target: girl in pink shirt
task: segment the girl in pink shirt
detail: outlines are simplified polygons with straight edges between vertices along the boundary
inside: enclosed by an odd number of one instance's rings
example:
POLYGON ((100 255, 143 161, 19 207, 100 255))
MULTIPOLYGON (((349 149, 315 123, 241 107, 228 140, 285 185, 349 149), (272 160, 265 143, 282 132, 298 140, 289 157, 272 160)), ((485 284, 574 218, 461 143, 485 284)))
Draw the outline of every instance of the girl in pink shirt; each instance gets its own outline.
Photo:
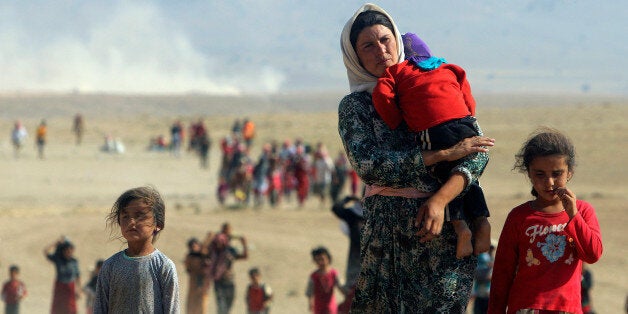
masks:
POLYGON ((543 129, 536 132, 523 146, 516 156, 515 168, 527 174, 531 182, 534 199, 518 206, 509 213, 504 225, 497 248, 491 284, 488 313, 582 313, 580 285, 582 262, 595 263, 601 256, 603 250, 599 224, 594 209, 589 203, 577 199, 574 193, 566 186, 574 174, 575 160, 575 150, 570 140, 564 135, 554 129, 543 129))

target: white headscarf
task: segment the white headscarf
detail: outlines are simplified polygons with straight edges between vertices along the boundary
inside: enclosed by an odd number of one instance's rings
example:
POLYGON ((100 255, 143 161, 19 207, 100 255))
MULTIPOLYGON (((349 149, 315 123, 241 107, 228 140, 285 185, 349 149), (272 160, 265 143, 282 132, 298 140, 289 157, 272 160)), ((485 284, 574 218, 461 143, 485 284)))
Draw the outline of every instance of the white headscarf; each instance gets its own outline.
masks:
POLYGON ((401 35, 393 19, 388 13, 378 6, 370 3, 366 3, 356 11, 354 15, 348 20, 343 29, 340 42, 343 55, 343 59, 347 72, 351 92, 367 91, 371 93, 379 78, 371 74, 362 66, 358 57, 350 41, 350 34, 352 26, 357 16, 362 12, 371 10, 379 12, 385 15, 390 21, 393 26, 393 30, 397 41, 398 58, 398 62, 404 61, 404 48, 401 35))

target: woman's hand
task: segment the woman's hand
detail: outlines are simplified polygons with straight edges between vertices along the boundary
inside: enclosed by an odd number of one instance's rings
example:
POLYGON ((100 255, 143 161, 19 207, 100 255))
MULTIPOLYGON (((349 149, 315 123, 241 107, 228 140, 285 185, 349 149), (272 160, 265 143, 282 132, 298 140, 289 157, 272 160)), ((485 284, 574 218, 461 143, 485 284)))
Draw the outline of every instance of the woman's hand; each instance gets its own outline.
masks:
POLYGON ((474 153, 483 152, 487 152, 489 151, 488 147, 494 146, 495 139, 482 136, 474 136, 476 137, 467 138, 459 142, 455 145, 449 148, 444 150, 446 158, 445 161, 454 161, 462 158, 474 153))
POLYGON ((485 152, 489 151, 488 147, 494 146, 495 139, 483 136, 476 136, 474 137, 466 138, 449 148, 437 151, 423 151, 423 158, 425 166, 430 166, 442 161, 455 161, 474 153, 485 152))

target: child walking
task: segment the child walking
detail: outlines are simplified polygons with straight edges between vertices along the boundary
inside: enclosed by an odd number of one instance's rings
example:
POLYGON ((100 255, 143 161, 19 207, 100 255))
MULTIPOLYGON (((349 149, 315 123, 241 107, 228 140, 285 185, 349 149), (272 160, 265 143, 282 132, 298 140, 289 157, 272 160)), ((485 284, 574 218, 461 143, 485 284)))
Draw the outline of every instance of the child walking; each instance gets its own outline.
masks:
POLYGON ((1 295, 2 299, 5 303, 5 314, 18 314, 21 300, 27 295, 26 285, 19 279, 19 275, 20 271, 18 266, 12 264, 9 269, 9 273, 10 279, 3 284, 1 295))
MULTIPOLYGON (((401 63, 388 67, 373 90, 372 97, 375 108, 386 124, 392 129, 398 128, 404 120, 411 132, 416 132, 416 140, 423 150, 437 150, 449 148, 465 138, 482 135, 481 131, 475 117, 475 102, 464 70, 457 65, 449 64, 442 58, 433 57, 427 45, 414 33, 405 33, 403 37, 406 60, 401 63)), ((461 258, 469 255, 487 252, 490 246, 490 225, 487 219, 489 213, 482 189, 477 182, 470 182, 465 194, 458 197, 448 204, 448 214, 457 235, 457 244, 456 257, 461 258), (474 232, 467 225, 465 218, 473 222, 474 232), (472 241, 475 237, 475 248, 472 241)), ((469 170, 461 164, 462 160, 442 162, 432 167, 432 174, 442 183, 446 182, 454 171, 469 175, 469 170)))
POLYGON ((344 293, 340 284, 337 270, 331 267, 331 256, 327 248, 321 246, 312 250, 311 255, 317 267, 315 271, 310 274, 305 295, 308 297, 309 311, 315 314, 337 314, 337 307, 334 292, 335 286, 344 293))
POLYGON ((51 313, 77 313, 77 302, 81 293, 81 286, 79 266, 78 260, 74 256, 75 248, 68 238, 63 235, 60 239, 44 248, 44 254, 49 261, 55 265, 56 275, 54 284, 53 297, 51 309, 51 313))
POLYGON ((88 283, 83 287, 83 291, 85 295, 86 299, 86 314, 92 314, 93 312, 94 303, 96 294, 96 290, 98 275, 104 261, 101 259, 96 262, 95 267, 92 272, 91 277, 88 283))
POLYGON ((115 202, 107 219, 112 231, 115 225, 119 225, 121 234, 127 242, 128 247, 107 259, 103 264, 98 277, 94 313, 179 313, 179 290, 177 273, 175 265, 167 256, 154 247, 154 243, 165 225, 165 205, 158 191, 151 187, 137 187, 124 192, 115 202))
POLYGON ((250 268, 249 273, 250 283, 247 288, 246 297, 246 302, 248 311, 247 314, 269 314, 270 310, 270 306, 273 296, 272 288, 267 284, 262 282, 261 278, 261 274, 258 268, 250 268))
POLYGON ((511 210, 505 222, 497 247, 489 300, 489 313, 582 313, 581 302, 581 271, 583 262, 594 263, 600 258, 603 250, 599 224, 593 207, 587 202, 577 199, 574 193, 566 186, 574 174, 575 160, 575 149, 570 140, 563 134, 553 129, 541 129, 531 136, 525 143, 516 156, 515 168, 528 175, 532 185, 533 200, 524 203, 511 210))

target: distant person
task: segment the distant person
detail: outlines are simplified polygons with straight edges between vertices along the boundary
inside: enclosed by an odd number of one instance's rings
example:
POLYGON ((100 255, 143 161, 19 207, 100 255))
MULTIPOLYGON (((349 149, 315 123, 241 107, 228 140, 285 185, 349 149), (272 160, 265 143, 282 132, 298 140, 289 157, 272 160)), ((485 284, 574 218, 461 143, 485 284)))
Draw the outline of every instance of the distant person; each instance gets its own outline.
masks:
POLYGON ((351 195, 353 196, 357 196, 359 192, 359 188, 361 181, 358 174, 357 173, 354 168, 350 168, 349 173, 350 181, 350 185, 351 195))
POLYGON ((332 173, 330 189, 330 196, 333 204, 339 201, 339 196, 342 192, 344 188, 347 178, 349 171, 348 161, 344 152, 340 150, 334 162, 334 169, 332 173))
POLYGON ((16 158, 19 157, 20 150, 21 150, 24 143, 24 142, 28 136, 28 133, 22 122, 18 120, 15 123, 11 133, 11 139, 13 144, 14 150, 14 155, 16 158))
POLYGON ((26 297, 27 293, 26 287, 24 283, 19 279, 20 271, 19 267, 15 265, 11 265, 9 268, 9 280, 4 283, 1 294, 2 299, 5 303, 5 314, 18 314, 20 311, 20 304, 22 300, 26 297))
POLYGON ((582 262, 595 263, 601 256, 603 248, 599 223, 592 205, 576 198, 575 194, 567 186, 574 173, 576 163, 574 146, 567 136, 553 129, 539 129, 524 144, 516 156, 515 168, 526 174, 531 182, 533 199, 514 208, 508 215, 504 224, 497 247, 490 292, 488 313, 530 313, 547 311, 577 313, 582 312, 581 295, 582 262))
POLYGON ((96 293, 98 275, 104 261, 99 259, 96 263, 91 275, 91 277, 87 284, 83 287, 83 291, 85 296, 86 302, 86 314, 92 314, 93 312, 94 304, 96 293))
POLYGON ((242 140, 242 132, 243 124, 239 119, 235 119, 233 123, 231 129, 232 135, 237 141, 242 140))
POLYGON ((113 230, 114 226, 119 225, 121 236, 127 241, 127 248, 113 255, 104 262, 98 278, 94 313, 125 313, 130 311, 136 313, 179 313, 179 289, 177 271, 174 262, 153 246, 165 224, 165 207, 164 202, 158 191, 151 187, 139 187, 128 190, 119 196, 107 217, 108 225, 113 230))
POLYGON ((593 286, 593 278, 592 273, 584 262, 582 266, 581 287, 581 298, 582 310, 583 314, 595 314, 595 311, 593 309, 591 297, 591 290, 593 286))
POLYGON ((256 131, 254 122, 250 120, 248 118, 244 120, 242 127, 242 138, 247 147, 251 147, 256 131))
POLYGON ((337 314, 337 306, 333 288, 337 288, 342 291, 342 286, 339 280, 337 270, 331 267, 332 258, 327 248, 321 246, 312 250, 311 255, 313 260, 316 265, 316 270, 310 274, 306 290, 306 296, 308 299, 309 311, 315 314, 337 314))
POLYGON ((74 256, 75 247, 65 236, 44 248, 44 254, 48 260, 55 265, 56 275, 53 294, 53 299, 51 313, 57 314, 77 313, 77 300, 80 296, 81 290, 80 273, 78 261, 74 256))
POLYGON ((478 257, 478 263, 475 271, 474 280, 474 284, 472 293, 472 297, 474 300, 473 314, 486 314, 488 310, 490 291, 490 286, 494 262, 494 254, 495 246, 491 244, 488 252, 481 253, 478 257))
POLYGON ((204 134, 199 137, 198 142, 198 150, 200 162, 200 167, 203 169, 208 169, 209 167, 209 154, 211 146, 211 139, 207 133, 206 131, 204 134))
POLYGON ((184 130, 183 125, 179 119, 172 124, 170 131, 171 136, 170 147, 171 152, 174 156, 179 157, 181 151, 181 147, 184 140, 184 130))
POLYGON ((221 232, 217 234, 211 243, 209 249, 209 254, 211 262, 210 275, 213 280, 217 306, 217 314, 229 314, 235 297, 235 281, 233 267, 233 263, 237 260, 242 260, 248 258, 248 250, 246 238, 243 236, 234 236, 232 233, 232 226, 228 223, 223 223, 221 232), (242 250, 238 251, 234 245, 232 245, 232 240, 239 240, 242 246, 242 250))
MULTIPOLYGON (((209 256, 203 252, 203 244, 196 238, 192 238, 187 242, 188 250, 184 263, 185 265, 185 270, 188 274, 188 289, 186 305, 187 314, 206 314, 209 310, 209 290, 211 282, 209 276, 209 267, 210 265, 209 256)), ((213 234, 209 233, 208 237, 212 238, 213 234)))
POLYGON ((284 168, 282 164, 281 160, 277 154, 273 154, 270 164, 269 175, 268 182, 269 180, 269 186, 268 191, 269 201, 272 207, 276 207, 281 202, 283 191, 284 184, 283 180, 284 176, 284 168))
POLYGON ((190 133, 189 146, 188 150, 190 151, 194 151, 198 152, 200 147, 200 141, 203 136, 207 134, 207 129, 202 118, 198 118, 200 119, 195 123, 193 123, 190 127, 190 133))
POLYGON ((348 313, 355 293, 355 288, 360 270, 361 259, 360 256, 360 250, 361 230, 365 220, 364 219, 363 207, 359 198, 352 196, 347 196, 342 200, 337 202, 332 206, 332 210, 335 215, 344 222, 348 230, 347 234, 349 238, 349 252, 347 261, 345 285, 343 288, 346 294, 345 299, 338 307, 338 313, 343 314, 348 313))
POLYGON ((84 121, 83 116, 79 113, 77 113, 74 117, 73 121, 73 125, 72 129, 75 135, 76 143, 76 145, 80 145, 82 142, 83 135, 84 131, 84 121))
POLYGON ((321 204, 324 204, 329 193, 332 180, 332 174, 334 170, 334 165, 333 161, 329 156, 327 149, 323 143, 318 143, 317 148, 314 153, 314 156, 312 164, 312 169, 313 185, 312 190, 314 195, 318 196, 321 204))
POLYGON ((251 268, 249 271, 249 276, 250 282, 247 288, 246 293, 247 314, 269 314, 273 296, 272 288, 261 280, 261 271, 257 268, 251 268))
POLYGON ((44 151, 46 143, 47 129, 47 125, 45 120, 42 120, 39 125, 36 131, 36 144, 38 151, 38 157, 43 160, 45 156, 44 151))
POLYGON ((104 136, 104 143, 101 149, 104 152, 112 153, 117 154, 123 154, 125 151, 125 147, 123 143, 120 138, 114 138, 112 135, 108 134, 104 136))
POLYGON ((296 180, 297 199, 299 204, 299 206, 303 206, 308 197, 309 192, 310 188, 310 177, 312 161, 311 160, 311 156, 307 153, 304 144, 299 144, 301 145, 297 145, 296 151, 291 162, 294 168, 294 176, 296 180))
MULTIPOLYGON (((406 33, 403 37, 406 61, 390 66, 378 80, 372 94, 374 107, 387 125, 392 129, 396 129, 405 121, 410 131, 416 134, 417 144, 424 150, 439 150, 451 147, 463 139, 480 135, 476 128, 477 123, 475 117, 476 103, 471 93, 471 89, 464 70, 457 65, 449 64, 442 58, 433 57, 426 44, 416 34, 406 33)), ((490 225, 487 219, 489 212, 484 195, 477 181, 468 185, 466 193, 456 198, 448 204, 449 217, 457 236, 456 257, 461 258, 470 255, 488 251, 490 244, 490 225), (472 220, 475 228, 473 233, 464 219, 472 220)), ((469 169, 464 168, 463 160, 441 162, 429 168, 433 175, 442 183, 446 183, 453 172, 468 173, 469 169)))
POLYGON ((270 143, 265 143, 262 147, 262 152, 259 157, 253 169, 252 178, 252 183, 254 198, 254 206, 257 207, 263 205, 264 196, 268 195, 270 184, 269 180, 270 176, 272 156, 272 148, 270 143))

